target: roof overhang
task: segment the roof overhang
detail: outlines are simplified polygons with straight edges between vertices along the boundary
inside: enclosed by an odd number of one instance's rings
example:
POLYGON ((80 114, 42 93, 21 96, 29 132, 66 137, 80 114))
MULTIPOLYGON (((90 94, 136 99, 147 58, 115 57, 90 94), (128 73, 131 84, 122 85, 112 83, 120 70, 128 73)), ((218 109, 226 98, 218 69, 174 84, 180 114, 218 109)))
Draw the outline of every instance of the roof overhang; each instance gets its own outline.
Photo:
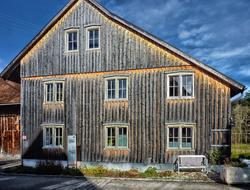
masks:
MULTIPOLYGON (((121 25, 131 31, 137 34, 153 43, 167 51, 201 69, 205 72, 210 74, 219 80, 227 84, 231 89, 231 97, 239 93, 242 93, 246 88, 245 86, 229 77, 216 70, 209 66, 201 62, 189 55, 176 48, 169 44, 150 34, 142 29, 123 19, 112 13, 98 3, 94 0, 84 0, 93 6, 100 11, 103 15, 107 17, 113 21, 121 25)), ((11 71, 17 68, 20 64, 21 59, 25 56, 26 53, 30 51, 43 36, 63 17, 65 13, 73 7, 79 0, 71 0, 41 31, 31 41, 6 67, 2 72, 0 77, 6 78, 10 75, 11 71)))
POLYGON ((21 104, 19 103, 2 103, 1 105, 0 103, 0 107, 3 106, 19 106, 21 104))

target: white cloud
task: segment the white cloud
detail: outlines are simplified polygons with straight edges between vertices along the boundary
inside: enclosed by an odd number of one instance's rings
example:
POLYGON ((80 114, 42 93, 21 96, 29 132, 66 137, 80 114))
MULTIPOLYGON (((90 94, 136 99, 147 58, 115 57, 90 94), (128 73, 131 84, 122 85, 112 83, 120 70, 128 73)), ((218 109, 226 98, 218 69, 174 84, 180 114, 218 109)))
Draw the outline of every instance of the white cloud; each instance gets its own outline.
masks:
POLYGON ((250 77, 250 67, 241 67, 239 71, 239 74, 247 77, 250 77))
POLYGON ((243 46, 234 48, 230 48, 217 50, 213 52, 211 52, 210 57, 214 59, 218 59, 225 58, 223 59, 227 58, 238 57, 248 56, 250 51, 250 44, 245 45, 247 46, 243 46))
POLYGON ((185 39, 197 36, 198 35, 207 31, 208 31, 209 27, 208 25, 204 25, 198 28, 195 28, 191 30, 186 29, 182 30, 180 30, 178 36, 180 40, 185 39))

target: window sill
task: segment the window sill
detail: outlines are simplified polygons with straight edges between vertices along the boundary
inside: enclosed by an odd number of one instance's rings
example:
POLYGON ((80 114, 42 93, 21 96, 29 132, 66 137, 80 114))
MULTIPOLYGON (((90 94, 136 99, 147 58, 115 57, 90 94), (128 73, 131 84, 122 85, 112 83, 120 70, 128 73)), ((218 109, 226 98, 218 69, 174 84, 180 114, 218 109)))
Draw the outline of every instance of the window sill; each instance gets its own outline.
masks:
POLYGON ((90 49, 86 49, 86 51, 101 51, 101 48, 92 48, 90 49))
POLYGON ((121 99, 123 98, 119 99, 105 99, 105 102, 113 102, 122 101, 120 102, 124 101, 128 101, 128 99, 127 98, 121 99))
POLYGON ((167 97, 166 100, 195 100, 195 97, 167 97))
POLYGON ((121 151, 119 150, 124 151, 129 151, 129 148, 125 147, 127 148, 117 147, 106 147, 105 146, 104 151, 115 151, 113 150, 121 151))
POLYGON ((64 102, 44 102, 43 105, 64 105, 64 102))
POLYGON ((50 150, 55 149, 64 149, 64 147, 62 146, 43 146, 42 149, 52 149, 50 150))
POLYGON ((65 51, 64 53, 65 55, 70 54, 75 54, 79 53, 79 50, 75 50, 71 51, 65 51))
POLYGON ((191 148, 193 149, 183 148, 175 148, 177 149, 173 148, 170 148, 166 149, 166 152, 175 151, 195 151, 195 149, 191 148))

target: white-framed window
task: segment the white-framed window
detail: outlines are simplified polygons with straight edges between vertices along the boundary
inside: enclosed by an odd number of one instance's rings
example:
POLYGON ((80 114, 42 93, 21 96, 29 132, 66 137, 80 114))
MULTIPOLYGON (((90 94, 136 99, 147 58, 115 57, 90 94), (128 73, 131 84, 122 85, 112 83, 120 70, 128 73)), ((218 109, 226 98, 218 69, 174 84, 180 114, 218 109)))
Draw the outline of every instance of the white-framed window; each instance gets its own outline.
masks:
POLYGON ((109 148, 126 149, 128 148, 128 126, 126 125, 121 125, 111 124, 106 126, 105 127, 105 148, 109 148))
POLYGON ((63 147, 63 136, 64 132, 63 125, 47 125, 43 126, 43 147, 46 148, 63 147))
POLYGON ((90 26, 92 27, 87 27, 86 30, 87 41, 86 41, 87 43, 86 44, 87 48, 85 49, 90 50, 100 49, 100 27, 98 26, 90 26))
POLYGON ((108 100, 127 100, 128 98, 128 77, 110 77, 105 79, 105 99, 108 100))
POLYGON ((79 48, 79 34, 78 29, 69 29, 65 31, 65 51, 68 52, 77 52, 79 48))
POLYGON ((49 82, 44 82, 44 102, 47 103, 63 103, 64 101, 64 82, 62 81, 47 81, 49 82))
POLYGON ((167 98, 193 98, 194 96, 194 74, 192 73, 175 73, 171 74, 168 74, 167 77, 167 98))
POLYGON ((195 125, 193 124, 167 124, 167 150, 185 149, 192 150, 194 149, 194 143, 195 125))

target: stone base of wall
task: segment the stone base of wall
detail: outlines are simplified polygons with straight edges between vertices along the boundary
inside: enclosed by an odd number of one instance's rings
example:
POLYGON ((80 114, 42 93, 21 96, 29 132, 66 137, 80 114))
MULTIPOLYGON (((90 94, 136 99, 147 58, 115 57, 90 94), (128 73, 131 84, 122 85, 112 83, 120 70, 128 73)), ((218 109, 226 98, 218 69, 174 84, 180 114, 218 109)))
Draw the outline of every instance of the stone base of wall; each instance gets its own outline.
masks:
MULTIPOLYGON (((158 169, 159 170, 173 170, 173 164, 153 164, 135 163, 120 163, 102 162, 79 162, 79 160, 77 163, 77 167, 82 167, 87 166, 85 167, 98 166, 102 166, 108 169, 112 169, 125 171, 128 170, 132 169, 136 169, 141 172, 143 172, 149 167, 154 167, 158 169)), ((35 168, 39 162, 45 161, 46 160, 25 159, 23 159, 23 166, 33 167, 35 168)), ((61 161, 57 160, 59 161, 54 161, 55 163, 59 163, 66 167, 68 166, 68 162, 66 160, 62 161, 61 161)))

